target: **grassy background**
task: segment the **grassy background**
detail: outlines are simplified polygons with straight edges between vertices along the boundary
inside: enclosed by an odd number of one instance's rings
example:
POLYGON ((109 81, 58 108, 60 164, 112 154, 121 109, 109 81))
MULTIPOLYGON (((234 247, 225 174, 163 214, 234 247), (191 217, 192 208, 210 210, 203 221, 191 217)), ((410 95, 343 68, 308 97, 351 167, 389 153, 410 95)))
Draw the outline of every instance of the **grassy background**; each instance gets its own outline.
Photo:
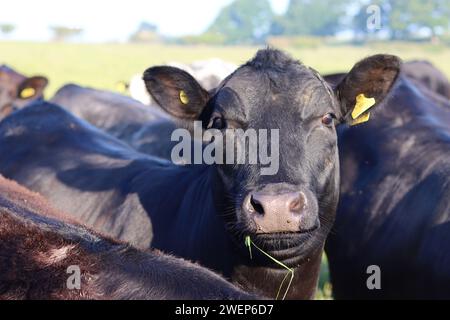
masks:
MULTIPOLYGON (((258 48, 254 47, 228 47, 122 44, 76 44, 54 43, 28 43, 0 42, 0 64, 5 63, 26 75, 41 74, 46 76, 51 80, 46 96, 51 97, 55 91, 65 83, 71 82, 103 89, 116 90, 118 81, 128 81, 133 74, 141 73, 147 68, 156 64, 162 64, 173 61, 185 62, 216 57, 239 64, 243 63, 253 56, 258 48)), ((382 53, 396 54, 405 60, 416 59, 428 59, 450 77, 450 48, 428 44, 394 43, 378 43, 362 46, 324 46, 301 48, 283 48, 299 60, 323 73, 329 73, 349 70, 358 60, 371 54, 382 53)), ((331 288, 326 258, 324 256, 318 290, 316 298, 321 299, 331 299, 331 288)))
MULTIPOLYGON (((104 89, 115 90, 119 81, 128 81, 133 74, 141 73, 151 65, 167 63, 171 61, 188 62, 195 60, 217 57, 239 64, 245 62, 254 55, 257 47, 221 47, 131 44, 78 44, 56 43, 30 43, 0 42, 0 64, 5 63, 28 75, 35 74, 44 74, 51 80, 46 96, 52 95, 59 87, 68 82, 72 82, 104 89)), ((406 60, 411 59, 428 59, 450 76, 450 47, 401 43, 376 43, 371 45, 359 46, 321 46, 313 48, 282 48, 298 59, 322 73, 328 73, 349 70, 356 61, 371 54, 380 53, 387 53, 396 54, 406 60)))

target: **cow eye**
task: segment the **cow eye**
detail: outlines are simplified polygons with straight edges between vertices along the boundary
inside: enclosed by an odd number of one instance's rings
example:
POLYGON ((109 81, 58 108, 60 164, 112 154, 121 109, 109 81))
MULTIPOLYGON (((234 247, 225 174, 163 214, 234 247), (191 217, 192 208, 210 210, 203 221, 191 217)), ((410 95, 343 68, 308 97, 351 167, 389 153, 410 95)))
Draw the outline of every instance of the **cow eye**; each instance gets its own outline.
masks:
POLYGON ((331 126, 333 123, 334 119, 336 119, 336 117, 335 115, 331 113, 329 113, 325 114, 322 118, 322 120, 321 120, 323 124, 327 126, 331 126))
POLYGON ((226 123, 225 119, 221 116, 213 116, 208 127, 209 128, 219 129, 220 130, 225 128, 226 124, 226 123))

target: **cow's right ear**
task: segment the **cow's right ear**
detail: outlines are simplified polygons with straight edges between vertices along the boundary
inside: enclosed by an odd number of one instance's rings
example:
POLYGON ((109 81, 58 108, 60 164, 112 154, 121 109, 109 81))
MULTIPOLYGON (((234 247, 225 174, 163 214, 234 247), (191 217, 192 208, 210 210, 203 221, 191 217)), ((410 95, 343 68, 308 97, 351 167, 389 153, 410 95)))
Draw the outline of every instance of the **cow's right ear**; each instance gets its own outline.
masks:
POLYGON ((166 66, 156 66, 146 70, 143 77, 147 90, 156 102, 166 111, 177 118, 193 120, 198 119, 209 99, 209 94, 190 74, 185 71, 178 68, 166 66))

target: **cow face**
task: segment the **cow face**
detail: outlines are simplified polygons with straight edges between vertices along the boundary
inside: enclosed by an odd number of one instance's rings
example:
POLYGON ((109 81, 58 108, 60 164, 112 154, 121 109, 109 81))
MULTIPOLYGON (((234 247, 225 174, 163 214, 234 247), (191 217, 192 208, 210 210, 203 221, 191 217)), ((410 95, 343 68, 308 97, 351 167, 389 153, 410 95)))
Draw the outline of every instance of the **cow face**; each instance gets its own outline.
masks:
POLYGON ((41 99, 43 96, 43 92, 49 81, 44 77, 36 76, 28 78, 6 66, 0 66, 0 119, 5 117, 15 110, 19 109, 36 99, 41 99))
MULTIPOLYGON (((273 174, 261 175, 262 164, 215 164, 218 178, 213 188, 218 212, 225 220, 233 239, 243 245, 245 236, 250 235, 253 241, 276 258, 292 265, 296 264, 313 252, 321 249, 333 222, 339 194, 339 163, 335 125, 355 120, 351 117, 358 95, 373 98, 376 104, 383 100, 398 75, 400 63, 397 57, 382 55, 372 56, 358 63, 336 87, 330 87, 318 73, 277 50, 268 49, 259 51, 255 57, 223 81, 213 94, 208 94, 187 72, 171 67, 152 67, 143 74, 147 89, 160 106, 173 115, 186 120, 200 119, 205 127, 227 132, 231 129, 278 130, 279 146, 269 145, 272 152, 278 152, 278 170, 273 174)), ((361 114, 361 108, 356 115, 365 117, 367 110, 361 114)))

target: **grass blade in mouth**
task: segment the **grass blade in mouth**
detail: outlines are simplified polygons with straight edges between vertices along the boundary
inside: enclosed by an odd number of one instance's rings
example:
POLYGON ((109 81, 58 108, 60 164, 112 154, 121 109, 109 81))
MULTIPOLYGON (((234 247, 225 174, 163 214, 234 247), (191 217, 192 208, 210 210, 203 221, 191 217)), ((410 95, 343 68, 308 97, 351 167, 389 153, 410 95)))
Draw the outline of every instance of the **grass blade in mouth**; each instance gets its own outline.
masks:
POLYGON ((276 263, 282 267, 288 270, 288 272, 283 279, 278 290, 275 300, 278 300, 281 290, 289 274, 291 275, 290 279, 284 294, 281 300, 285 300, 286 297, 292 283, 294 276, 294 270, 290 268, 267 253, 260 248, 251 240, 250 236, 246 236, 245 239, 245 246, 249 248, 250 259, 252 259, 252 254, 251 247, 252 245, 263 254, 276 263))

